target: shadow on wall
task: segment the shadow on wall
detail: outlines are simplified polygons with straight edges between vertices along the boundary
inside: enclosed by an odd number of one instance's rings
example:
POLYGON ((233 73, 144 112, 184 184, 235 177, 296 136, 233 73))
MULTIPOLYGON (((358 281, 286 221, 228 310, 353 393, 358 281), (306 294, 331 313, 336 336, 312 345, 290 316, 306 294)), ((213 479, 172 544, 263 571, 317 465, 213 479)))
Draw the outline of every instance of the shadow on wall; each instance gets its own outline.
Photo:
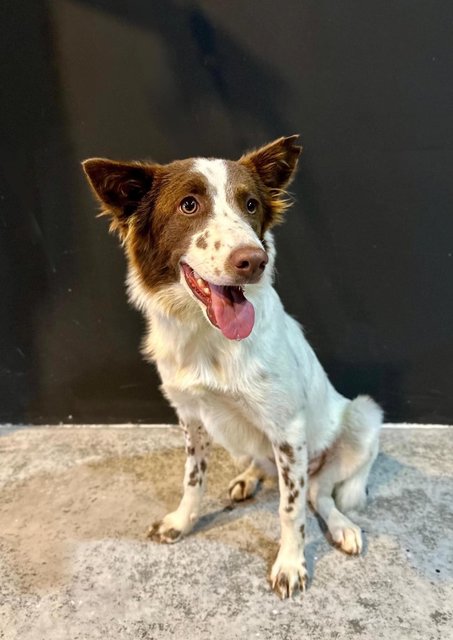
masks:
MULTIPOLYGON (((180 3, 169 0, 165 1, 131 0, 126 3, 121 0, 76 0, 79 5, 86 5, 115 16, 123 22, 157 34, 165 44, 166 52, 179 92, 173 114, 161 113, 161 125, 171 134, 173 130, 170 120, 179 120, 184 112, 191 113, 198 121, 197 114, 203 105, 219 101, 229 121, 233 139, 209 140, 210 153, 235 154, 250 146, 285 133, 290 134, 294 125, 285 115, 285 104, 291 99, 290 86, 267 65, 263 59, 259 59, 249 50, 244 50, 222 29, 213 24, 197 2, 180 3)), ((182 148, 193 154, 193 121, 187 120, 183 139, 178 141, 176 153, 181 153, 182 148)))
MULTIPOLYGON (((127 308, 122 281, 123 257, 100 223, 93 223, 96 209, 80 171, 80 154, 88 148, 101 154, 112 148, 130 158, 151 139, 150 151, 162 162, 196 152, 236 157, 246 148, 296 129, 299 112, 307 119, 307 148, 312 134, 322 147, 317 158, 308 148, 294 189, 303 188, 299 215, 278 231, 282 274, 280 291, 289 311, 308 326, 307 336, 338 389, 349 396, 367 392, 381 401, 389 418, 424 419, 428 410, 445 420, 448 391, 439 381, 437 354, 446 361, 448 330, 429 345, 429 355, 411 356, 414 321, 407 311, 418 298, 412 290, 414 258, 404 262, 408 299, 404 303, 391 296, 391 286, 381 287, 379 295, 366 295, 373 276, 392 252, 369 256, 366 247, 351 246, 350 259, 346 259, 349 237, 332 222, 339 195, 343 214, 349 208, 349 172, 359 164, 360 153, 338 174, 329 163, 338 162, 327 139, 337 125, 332 102, 322 111, 332 85, 340 96, 339 104, 348 115, 345 132, 355 128, 354 86, 368 74, 366 61, 345 79, 333 65, 351 39, 336 23, 317 32, 317 13, 302 21, 303 11, 293 14, 316 43, 306 49, 314 56, 309 70, 294 65, 291 78, 278 71, 277 56, 262 42, 261 55, 220 25, 224 19, 198 2, 143 0, 70 0, 54 4, 40 0, 27 7, 15 2, 2 26, 3 84, 8 87, 8 100, 2 101, 4 165, 0 215, 0 260, 1 296, 4 312, 0 314, 0 421, 36 423, 72 419, 81 423, 97 420, 156 422, 171 419, 151 366, 142 363, 138 350, 142 330, 140 318, 127 308), (397 354, 395 331, 389 294, 397 312, 406 309, 403 322, 412 331, 397 354), (105 98, 94 93, 101 77, 109 95, 105 98), (164 65, 152 57, 154 46, 163 48, 164 65), (413 396, 432 376, 433 384, 425 395, 413 396), (376 307, 384 300, 389 311, 376 317, 376 307), (121 76, 111 60, 113 51, 121 65, 121 76), (391 338, 388 352, 382 346, 386 333, 391 338), (343 37, 329 48, 332 38, 339 31, 343 37), (139 89, 132 100, 129 94, 135 83, 139 89), (304 77, 303 92, 298 90, 299 75, 304 77), (128 147, 130 123, 136 128, 128 147), (17 41, 27 42, 27 47, 14 46, 17 41)), ((443 280, 427 271, 422 291, 434 290, 430 299, 446 309, 444 326, 448 328, 448 298, 433 285, 443 280)), ((380 67, 380 81, 369 86, 365 106, 374 114, 377 87, 389 88, 387 68, 380 67)), ((389 157, 394 160, 385 188, 400 175, 392 146, 389 157)), ((396 193, 398 203, 415 191, 412 182, 396 193)), ((369 172, 360 173, 360 194, 369 188, 369 172)), ((376 218, 382 203, 374 196, 362 200, 376 207, 376 218)), ((391 124, 402 122, 398 108, 387 117, 391 124)), ((361 196, 352 203, 352 222, 362 203, 361 196)), ((396 225, 393 237, 397 250, 402 224, 396 225)), ((383 156, 377 154, 373 165, 379 174, 383 156)), ((432 305, 424 304, 428 314, 437 317, 432 305)), ((272 26, 273 14, 269 10, 266 26, 272 26)), ((353 37, 361 23, 354 20, 353 37)), ((380 24, 391 23, 391 13, 380 24)), ((439 332, 439 320, 430 334, 439 332)), ((340 17, 350 24, 347 12, 340 17)))
MULTIPOLYGON (((7 315, 1 318, 2 382, 0 420, 10 422, 39 422, 67 420, 69 415, 76 421, 88 422, 103 415, 95 400, 101 394, 101 407, 110 406, 109 418, 115 420, 150 421, 145 398, 159 394, 157 388, 136 393, 118 387, 113 362, 103 368, 102 382, 96 380, 98 371, 89 372, 76 353, 87 353, 88 363, 99 348, 96 343, 95 313, 86 313, 83 332, 74 328, 74 309, 81 315, 88 295, 81 289, 68 300, 67 291, 73 281, 83 282, 83 271, 89 268, 80 256, 80 239, 74 231, 74 220, 80 235, 84 230, 79 217, 81 177, 77 174, 80 162, 68 137, 80 135, 81 122, 68 122, 64 69, 58 68, 58 22, 53 22, 46 2, 38 2, 26 11, 18 5, 12 13, 9 24, 2 26, 9 36, 3 40, 5 59, 15 51, 5 82, 10 88, 9 100, 3 102, 5 133, 3 142, 8 159, 2 191, 6 212, 0 220, 7 233, 1 235, 4 283, 7 315), (13 43, 23 37, 25 29, 29 46, 17 50, 13 43), (95 380, 88 391, 84 380, 95 380)), ((231 37, 212 25, 199 6, 136 0, 128 2, 83 0, 79 3, 116 16, 122 21, 159 34, 166 46, 171 68, 179 86, 179 98, 195 118, 202 106, 220 100, 236 139, 207 140, 210 148, 225 153, 225 143, 231 144, 231 153, 235 154, 259 140, 289 131, 289 124, 285 121, 283 105, 289 97, 289 87, 262 62, 236 44, 231 37)), ((193 130, 184 122, 185 136, 174 141, 181 153, 193 146, 193 130)), ((172 132, 172 114, 162 113, 160 122, 152 122, 153 126, 172 132)), ((143 367, 137 366, 130 385, 141 386, 143 367)), ((162 398, 160 413, 168 419, 168 411, 162 398)), ((121 324, 117 318, 109 316, 112 326, 121 324)), ((112 118, 122 118, 112 107, 112 118)), ((100 307, 98 315, 110 313, 100 307)))

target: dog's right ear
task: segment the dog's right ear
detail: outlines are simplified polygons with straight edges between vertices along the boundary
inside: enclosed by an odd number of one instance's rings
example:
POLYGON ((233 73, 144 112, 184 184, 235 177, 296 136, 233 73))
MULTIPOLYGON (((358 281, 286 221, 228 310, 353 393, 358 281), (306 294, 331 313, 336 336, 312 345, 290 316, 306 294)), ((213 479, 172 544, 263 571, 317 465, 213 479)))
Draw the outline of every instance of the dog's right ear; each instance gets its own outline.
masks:
POLYGON ((101 215, 111 215, 111 230, 117 230, 122 236, 127 227, 130 216, 134 214, 143 198, 151 190, 153 182, 156 166, 137 162, 131 163, 123 163, 101 158, 90 158, 81 164, 95 195, 102 205, 101 215))

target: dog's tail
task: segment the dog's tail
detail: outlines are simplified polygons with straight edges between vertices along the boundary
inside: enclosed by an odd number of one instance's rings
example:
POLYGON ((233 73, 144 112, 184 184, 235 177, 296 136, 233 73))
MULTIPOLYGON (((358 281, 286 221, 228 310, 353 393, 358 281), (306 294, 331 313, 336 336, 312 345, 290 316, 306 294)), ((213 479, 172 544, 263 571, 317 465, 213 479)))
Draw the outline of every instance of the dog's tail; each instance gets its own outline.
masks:
POLYGON ((366 484, 371 467, 378 453, 379 432, 381 428, 383 419, 383 412, 379 405, 367 396, 359 396, 347 405, 344 417, 344 428, 342 437, 359 461, 357 469, 349 478, 336 487, 335 496, 335 501, 340 511, 344 512, 363 507, 366 501, 366 484))

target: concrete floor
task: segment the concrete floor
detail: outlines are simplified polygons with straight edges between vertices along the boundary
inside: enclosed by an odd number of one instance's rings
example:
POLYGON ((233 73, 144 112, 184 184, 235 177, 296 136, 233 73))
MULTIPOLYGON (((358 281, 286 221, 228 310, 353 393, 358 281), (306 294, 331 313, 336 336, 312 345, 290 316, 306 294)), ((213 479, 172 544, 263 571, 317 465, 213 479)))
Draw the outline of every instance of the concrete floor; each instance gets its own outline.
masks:
POLYGON ((453 639, 453 484, 452 429, 385 429, 382 438, 382 451, 372 473, 368 508, 355 518, 365 531, 365 552, 361 558, 348 558, 330 546, 313 514, 309 516, 306 554, 311 580, 306 596, 280 602, 269 588, 265 577, 278 547, 277 490, 273 482, 265 482, 255 499, 226 512, 226 485, 237 471, 227 453, 215 449, 209 475, 209 487, 202 521, 192 535, 174 546, 161 546, 143 539, 148 524, 177 505, 184 458, 181 433, 175 428, 34 428, 26 429, 0 429, 0 638, 5 640, 186 639, 354 639, 453 639))

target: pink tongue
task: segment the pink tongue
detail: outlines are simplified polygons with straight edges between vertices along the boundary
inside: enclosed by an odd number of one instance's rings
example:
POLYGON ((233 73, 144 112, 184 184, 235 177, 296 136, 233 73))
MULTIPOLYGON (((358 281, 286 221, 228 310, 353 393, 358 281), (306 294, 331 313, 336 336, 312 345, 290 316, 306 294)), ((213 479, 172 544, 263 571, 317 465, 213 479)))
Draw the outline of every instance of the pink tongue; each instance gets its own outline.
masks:
POLYGON ((218 326, 226 338, 233 340, 240 340, 248 337, 253 328, 255 316, 254 307, 244 296, 241 290, 236 287, 228 287, 209 284, 211 293, 211 302, 208 308, 208 315, 212 322, 218 326))

